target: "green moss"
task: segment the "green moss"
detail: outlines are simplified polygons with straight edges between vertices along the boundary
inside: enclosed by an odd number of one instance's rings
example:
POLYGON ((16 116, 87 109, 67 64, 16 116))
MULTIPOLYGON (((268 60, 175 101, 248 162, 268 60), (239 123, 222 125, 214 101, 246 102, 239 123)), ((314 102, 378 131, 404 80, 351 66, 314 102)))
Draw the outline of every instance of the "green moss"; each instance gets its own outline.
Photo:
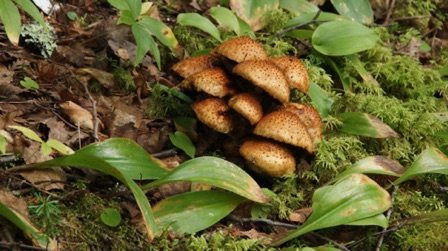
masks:
POLYGON ((262 31, 269 33, 267 34, 275 34, 282 30, 285 26, 287 22, 291 19, 291 15, 281 9, 273 9, 263 14, 263 22, 266 24, 262 31))
POLYGON ((115 67, 112 72, 116 81, 121 89, 126 93, 124 94, 128 94, 136 90, 137 88, 134 81, 133 77, 129 71, 124 69, 120 67, 115 67))
POLYGON ((151 90, 151 95, 148 100, 148 104, 145 113, 151 118, 156 118, 167 117, 169 118, 179 116, 192 116, 193 114, 192 110, 189 103, 183 100, 178 97, 184 97, 185 95, 179 91, 173 88, 168 88, 155 83, 151 90))
POLYGON ((276 195, 272 197, 270 202, 273 206, 272 213, 280 219, 288 219, 291 212, 296 209, 300 208, 300 205, 304 202, 306 190, 302 183, 300 185, 300 189, 299 189, 297 176, 293 175, 292 176, 280 179, 275 179, 272 190, 276 195))
POLYGON ((173 32, 179 43, 189 54, 206 49, 210 49, 216 47, 219 42, 209 35, 204 33, 197 29, 192 27, 178 25, 173 28, 173 32))

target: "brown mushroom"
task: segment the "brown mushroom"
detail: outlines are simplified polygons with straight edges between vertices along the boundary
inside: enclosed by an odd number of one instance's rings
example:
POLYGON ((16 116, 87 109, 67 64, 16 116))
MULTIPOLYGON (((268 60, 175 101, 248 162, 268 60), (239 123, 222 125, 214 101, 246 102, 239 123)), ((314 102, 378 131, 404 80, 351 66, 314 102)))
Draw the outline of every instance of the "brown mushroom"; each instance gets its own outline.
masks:
POLYGON ((267 59, 267 55, 262 46, 258 41, 254 40, 249 37, 245 36, 241 36, 236 38, 230 39, 224 42, 216 47, 211 51, 211 55, 216 56, 220 56, 229 59, 238 63, 248 60, 263 60, 267 59))
POLYGON ((250 61, 245 61, 238 64, 233 68, 233 73, 237 74, 248 80, 253 84, 263 89, 273 97, 283 103, 287 103, 289 101, 290 91, 288 84, 282 71, 274 64, 266 60, 248 60, 250 61))
POLYGON ((171 70, 172 70, 182 77, 185 78, 189 77, 189 76, 204 70, 210 68, 219 64, 219 60, 216 58, 209 55, 203 55, 199 56, 182 60, 172 66, 171 70))
POLYGON ((311 106, 303 104, 295 103, 290 103, 285 106, 284 110, 291 112, 297 115, 302 122, 303 122, 307 129, 313 141, 314 145, 322 140, 322 121, 319 112, 311 106))
POLYGON ((222 98, 227 95, 235 93, 235 91, 231 84, 230 80, 226 74, 221 68, 217 67, 212 67, 191 75, 180 83, 182 87, 188 89, 194 89, 197 91, 202 91, 210 95, 222 98))
POLYGON ((233 129, 233 125, 230 117, 228 114, 229 107, 225 101, 219 98, 212 97, 196 102, 191 106, 196 115, 199 120, 204 124, 216 131, 223 133, 229 133, 233 129))
POLYGON ((253 95, 249 93, 240 93, 233 96, 228 102, 229 106, 232 108, 248 120, 252 126, 257 123, 263 116, 263 112, 261 104, 257 98, 253 95))
POLYGON ((306 69, 301 60, 295 57, 291 56, 284 56, 278 57, 268 59, 282 69, 287 81, 290 86, 296 88, 302 92, 306 94, 309 88, 309 77, 306 69))
POLYGON ((254 171, 261 172, 268 174, 274 177, 279 177, 290 174, 294 172, 296 167, 296 163, 293 155, 289 149, 279 143, 269 140, 248 140, 243 143, 240 148, 240 154, 248 161, 249 165, 254 171))
POLYGON ((300 147, 305 149, 311 154, 313 147, 312 139, 306 127, 302 121, 294 113, 283 110, 279 110, 270 113, 265 116, 259 121, 254 130, 254 134, 264 137, 269 138, 292 145, 300 147))

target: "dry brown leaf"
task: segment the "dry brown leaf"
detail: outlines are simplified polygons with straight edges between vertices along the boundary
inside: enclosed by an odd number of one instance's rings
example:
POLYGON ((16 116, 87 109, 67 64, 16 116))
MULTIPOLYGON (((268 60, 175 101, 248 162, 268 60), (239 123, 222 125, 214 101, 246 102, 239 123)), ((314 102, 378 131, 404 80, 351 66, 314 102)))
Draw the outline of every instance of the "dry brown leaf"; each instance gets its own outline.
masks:
POLYGON ((300 223, 300 224, 305 222, 308 218, 312 212, 312 208, 303 208, 294 211, 290 213, 289 218, 290 221, 300 223))
POLYGON ((28 205, 26 201, 22 198, 17 197, 12 194, 8 191, 4 190, 0 190, 0 202, 7 206, 8 208, 12 209, 26 218, 28 215, 28 205))
POLYGON ((78 124, 81 128, 86 129, 93 130, 94 127, 93 122, 93 117, 91 113, 85 109, 75 103, 71 101, 68 101, 61 104, 60 103, 60 107, 64 113, 68 116, 71 122, 78 126, 78 124))
POLYGON ((111 89, 117 86, 116 82, 115 84, 115 79, 112 73, 110 73, 93 68, 81 68, 77 70, 76 69, 76 74, 79 75, 86 75, 90 78, 93 78, 97 80, 100 84, 100 85, 106 89, 111 89))
POLYGON ((62 121, 60 121, 54 117, 53 117, 41 122, 45 124, 46 124, 49 129, 49 131, 48 138, 57 140, 61 142, 65 142, 70 138, 73 133, 73 132, 68 131, 65 125, 62 121))

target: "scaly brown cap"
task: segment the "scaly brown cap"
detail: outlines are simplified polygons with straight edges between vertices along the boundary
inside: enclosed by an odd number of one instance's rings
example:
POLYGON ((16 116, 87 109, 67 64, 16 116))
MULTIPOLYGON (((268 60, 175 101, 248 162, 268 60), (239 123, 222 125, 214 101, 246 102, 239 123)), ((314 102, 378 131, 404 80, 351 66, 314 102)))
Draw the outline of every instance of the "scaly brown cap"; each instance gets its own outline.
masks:
POLYGON ((322 140, 322 121, 319 113, 316 109, 309 105, 302 104, 296 103, 288 103, 283 110, 291 112, 297 115, 302 122, 303 122, 307 129, 312 139, 314 144, 316 144, 322 140))
POLYGON ((181 82, 181 87, 188 89, 193 89, 197 91, 202 91, 210 95, 222 98, 227 95, 235 93, 235 91, 231 84, 230 80, 226 74, 221 68, 217 67, 212 67, 199 72, 192 75, 187 78, 181 82))
POLYGON ((174 65, 173 65, 171 69, 179 75, 184 78, 190 77, 189 76, 199 72, 217 65, 220 61, 218 59, 209 55, 202 55, 196 57, 185 59, 180 61, 174 65))
POLYGON ((269 60, 275 64, 280 68, 283 69, 283 73, 284 73, 287 81, 290 86, 296 88, 302 92, 306 94, 309 88, 309 76, 306 69, 301 60, 295 57, 291 56, 283 56, 281 57, 270 58, 269 60))
POLYGON ((286 147, 276 142, 268 140, 248 140, 241 145, 240 149, 240 153, 248 162, 250 167, 256 171, 262 172, 274 177, 280 177, 288 174, 292 174, 296 168, 296 163, 293 155, 290 150, 286 147))
POLYGON ((262 106, 258 99, 253 95, 249 93, 240 93, 233 96, 228 102, 229 106, 232 108, 244 117, 249 120, 250 124, 253 125, 255 124, 262 118, 263 114, 262 106))
POLYGON ((213 98, 209 98, 196 102, 191 106, 196 115, 199 120, 204 124, 216 131, 223 133, 229 133, 233 129, 233 125, 230 117, 228 114, 229 107, 225 101, 219 98, 213 98))
POLYGON ((283 103, 288 103, 290 94, 290 89, 285 77, 281 69, 274 64, 266 60, 248 60, 250 61, 245 61, 238 64, 233 68, 233 73, 237 74, 248 80, 255 85, 263 89, 273 97, 283 103))
POLYGON ((219 56, 227 58, 238 63, 248 60, 263 60, 267 59, 267 55, 262 46, 259 42, 250 38, 251 37, 244 36, 235 38, 226 41, 216 47, 211 51, 211 55, 215 56, 219 56))
POLYGON ((294 113, 282 110, 278 110, 270 113, 266 115, 259 121, 254 130, 254 134, 264 137, 269 138, 292 145, 300 147, 306 149, 310 154, 313 149, 313 145, 311 137, 306 127, 302 121, 294 113))

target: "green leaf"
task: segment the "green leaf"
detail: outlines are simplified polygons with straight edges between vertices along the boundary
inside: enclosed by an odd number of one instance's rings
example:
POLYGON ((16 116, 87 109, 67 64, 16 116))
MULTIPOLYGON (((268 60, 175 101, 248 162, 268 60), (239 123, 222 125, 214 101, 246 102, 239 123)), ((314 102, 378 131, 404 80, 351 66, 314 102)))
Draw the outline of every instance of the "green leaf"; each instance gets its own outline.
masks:
MULTIPOLYGON (((288 21, 285 26, 287 28, 295 26, 298 26, 311 21, 316 17, 317 11, 317 10, 310 13, 302 14, 288 21)), ((346 20, 345 18, 339 15, 333 13, 325 12, 321 12, 317 18, 314 20, 321 21, 331 21, 342 20, 346 20)))
POLYGON ((360 23, 369 24, 373 22, 373 11, 371 6, 369 0, 331 0, 333 5, 338 12, 340 14, 345 17, 349 19, 360 23))
POLYGON ((356 173, 371 174, 378 174, 387 175, 399 177, 407 170, 397 161, 390 158, 386 156, 377 155, 379 156, 370 156, 360 160, 350 166, 344 171, 338 175, 327 183, 330 184, 335 182, 343 178, 351 175, 356 173))
POLYGON ((77 12, 70 11, 68 12, 67 13, 67 17, 71 20, 73 21, 74 20, 78 18, 77 14, 75 13, 77 12))
POLYGON ((321 188, 316 191, 313 196, 313 205, 312 203, 313 212, 305 223, 301 225, 298 229, 290 232, 290 234, 275 242, 273 245, 276 246, 314 230, 326 228, 334 226, 343 225, 351 223, 377 215, 387 210, 391 205, 391 198, 387 191, 382 188, 372 180, 363 174, 353 174, 340 180, 334 185, 321 188))
POLYGON ((123 10, 127 10, 128 9, 128 5, 126 1, 120 0, 108 0, 109 4, 121 11, 123 10))
POLYGON ((0 153, 4 154, 5 152, 6 154, 6 140, 4 136, 0 134, 0 153))
POLYGON ((31 239, 34 244, 39 247, 46 250, 58 250, 57 243, 52 239, 51 239, 39 230, 24 216, 11 207, 8 207, 8 202, 11 203, 11 199, 6 197, 14 195, 10 195, 5 191, 0 189, 0 215, 11 222, 24 233, 24 235, 31 239))
POLYGON ((219 7, 212 7, 210 10, 210 15, 219 23, 228 27, 232 30, 239 36, 241 36, 240 27, 238 20, 234 13, 230 10, 226 8, 218 6, 219 7))
POLYGON ((388 227, 388 219, 383 215, 385 214, 379 214, 374 216, 365 218, 360 220, 354 221, 347 224, 345 225, 358 226, 379 226, 385 229, 388 227))
POLYGON ((174 48, 178 46, 178 42, 174 34, 170 28, 167 25, 160 21, 156 19, 152 18, 144 18, 137 23, 147 29, 148 33, 152 34, 153 35, 163 44, 171 48, 174 48))
POLYGON ((332 56, 339 56, 348 55, 363 51, 374 47, 378 38, 378 37, 374 31, 357 22, 349 21, 332 21, 320 25, 315 31, 312 37, 312 43, 314 48, 322 54, 332 56))
POLYGON ((196 123, 196 119, 191 117, 188 117, 181 116, 173 118, 172 119, 173 121, 176 127, 176 128, 180 128, 185 131, 190 132, 194 132, 194 126, 196 123))
POLYGON ((52 152, 52 148, 45 142, 42 142, 41 145, 41 149, 43 156, 47 156, 52 152))
POLYGON ((398 134, 394 130, 377 118, 369 114, 358 112, 349 112, 347 113, 343 113, 335 114, 335 117, 340 118, 343 124, 340 130, 346 133, 375 138, 397 138, 398 134))
POLYGON ((321 56, 325 61, 336 73, 339 77, 343 86, 344 91, 349 92, 351 92, 351 84, 348 80, 344 75, 339 66, 332 58, 328 56, 323 55, 321 56))
POLYGON ((215 157, 204 156, 189 160, 181 164, 175 169, 160 179, 146 185, 142 186, 142 189, 146 189, 158 186, 167 183, 177 181, 188 181, 204 183, 218 187, 235 193, 250 200, 263 203, 268 201, 269 198, 265 195, 255 180, 240 168, 231 162, 215 157))
POLYGON ((429 148, 425 150, 417 157, 413 163, 403 175, 398 179, 394 181, 394 184, 397 185, 415 176, 423 174, 431 173, 448 174, 448 158, 438 149, 433 147, 429 147, 429 148))
POLYGON ((125 176, 134 180, 139 180, 158 179, 170 172, 165 167, 164 163, 148 154, 145 150, 132 140, 119 138, 112 138, 102 142, 92 144, 77 151, 73 154, 71 158, 78 159, 84 158, 87 156, 94 156, 108 163, 119 170, 125 176))
POLYGON ((154 40, 150 32, 139 22, 132 25, 132 32, 134 37, 136 41, 137 46, 136 57, 134 61, 134 65, 137 66, 149 50, 151 51, 159 69, 161 69, 161 63, 160 52, 155 41, 154 40))
POLYGON ((38 83, 37 83, 32 79, 28 77, 25 77, 24 80, 20 81, 20 84, 24 87, 28 89, 39 89, 39 87, 38 83))
POLYGON ((295 29, 297 30, 292 30, 285 33, 286 36, 292 37, 298 39, 303 39, 303 40, 307 39, 311 39, 312 35, 314 32, 313 30, 301 29, 295 29))
POLYGON ((195 156, 196 148, 188 136, 184 133, 180 131, 176 131, 174 134, 170 132, 169 138, 173 145, 183 150, 190 158, 194 158, 195 156))
POLYGON ((272 10, 278 9, 278 0, 247 0, 243 1, 231 1, 230 7, 235 13, 239 17, 243 20, 250 26, 252 31, 257 31, 263 28, 265 25, 264 17, 266 13, 272 10))
POLYGON ((0 3, 0 20, 1 20, 3 24, 8 38, 11 43, 16 46, 18 45, 21 31, 21 19, 20 14, 17 8, 11 0, 1 0, 0 3))
POLYGON ((280 7, 292 13, 297 16, 302 14, 309 13, 315 13, 319 11, 319 8, 315 5, 305 0, 297 0, 293 1, 289 0, 280 0, 279 3, 280 7))
POLYGON ((324 89, 323 89, 318 85, 313 82, 310 82, 309 91, 308 89, 308 94, 311 99, 316 106, 316 107, 322 119, 329 115, 331 111, 331 107, 334 102, 334 100, 330 98, 324 89))
POLYGON ((353 55, 347 55, 345 58, 349 60, 353 65, 355 69, 361 77, 366 84, 371 84, 377 86, 379 86, 379 83, 373 77, 365 68, 364 65, 356 54, 351 54, 353 55))
POLYGON ((220 42, 222 42, 218 28, 208 19, 196 13, 182 13, 178 15, 177 20, 178 23, 183 26, 192 26, 197 28, 209 34, 213 37, 220 42))
POLYGON ((100 218, 102 222, 108 226, 115 227, 119 225, 121 221, 121 215, 116 208, 108 208, 103 212, 101 213, 100 218))
POLYGON ((49 139, 46 143, 47 145, 56 150, 62 154, 64 155, 73 154, 74 152, 71 148, 65 145, 59 141, 54 139, 49 139))
MULTIPOLYGON (((119 169, 97 156, 88 154, 89 151, 85 151, 81 154, 78 153, 86 148, 83 148, 75 153, 75 154, 64 156, 44 162, 15 167, 8 170, 10 172, 32 169, 43 169, 58 166, 77 166, 92 169, 103 172, 114 177, 128 187, 133 194, 142 214, 149 242, 154 238, 155 228, 156 226, 151 208, 145 194, 134 181, 119 169)), ((117 160, 113 153, 121 153, 125 152, 129 153, 126 159, 121 159, 121 162, 125 163, 130 162, 138 162, 142 160, 136 160, 132 153, 129 149, 119 149, 109 148, 105 149, 103 148, 104 151, 98 155, 104 154, 109 156, 109 160, 117 160), (108 149, 112 151, 107 151, 108 149)), ((120 145, 123 147, 133 148, 131 144, 120 145)), ((129 140, 114 139, 120 142, 126 141, 133 142, 129 140)))
POLYGON ((201 191, 185 193, 164 199, 153 207, 154 216, 158 227, 158 234, 167 229, 168 227, 178 234, 188 233, 191 234, 202 230, 214 224, 226 216, 232 211, 241 203, 247 200, 233 193, 211 190, 209 191, 201 191))
POLYGON ((120 14, 119 19, 118 18, 117 24, 123 24, 130 25, 130 26, 135 24, 136 22, 136 21, 130 10, 123 10, 119 12, 121 13, 120 14))
POLYGON ((28 128, 20 126, 9 126, 7 127, 15 129, 23 133, 23 135, 30 139, 40 143, 44 143, 44 142, 35 132, 28 128))
POLYGON ((35 20, 45 29, 48 29, 47 25, 40 12, 36 7, 32 1, 28 0, 14 0, 21 8, 35 20))

